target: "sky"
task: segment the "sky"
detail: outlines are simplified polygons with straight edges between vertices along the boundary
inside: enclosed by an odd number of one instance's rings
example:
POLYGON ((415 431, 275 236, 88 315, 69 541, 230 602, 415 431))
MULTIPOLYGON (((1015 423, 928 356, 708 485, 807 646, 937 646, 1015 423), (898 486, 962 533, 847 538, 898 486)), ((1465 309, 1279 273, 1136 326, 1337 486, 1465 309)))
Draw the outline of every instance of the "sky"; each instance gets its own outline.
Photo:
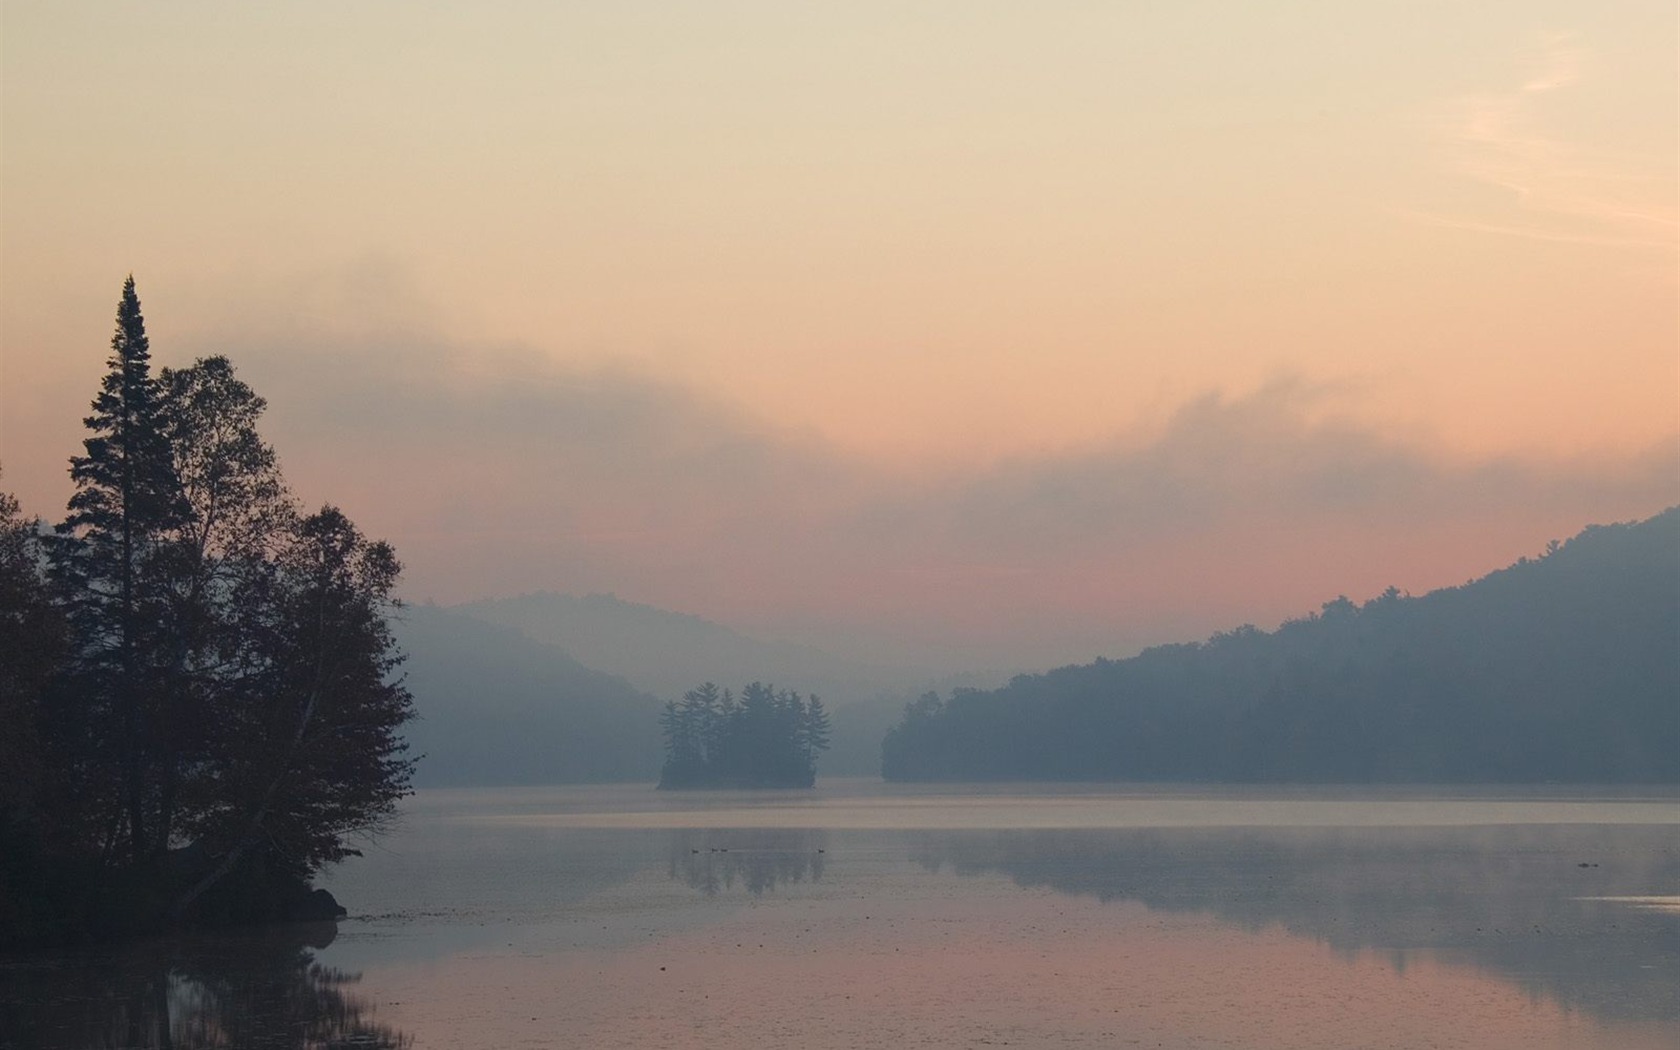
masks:
POLYGON ((1307 613, 1329 598, 1460 584, 1593 523, 1646 517, 1680 500, 1680 104, 1672 2, 928 2, 394 3, 0 2, 0 484, 45 518, 60 517, 86 408, 103 370, 121 280, 135 274, 159 365, 224 352, 270 405, 265 427, 301 500, 334 503, 399 549, 410 599, 451 602, 537 590, 604 591, 779 637, 950 669, 1045 666, 1307 613))

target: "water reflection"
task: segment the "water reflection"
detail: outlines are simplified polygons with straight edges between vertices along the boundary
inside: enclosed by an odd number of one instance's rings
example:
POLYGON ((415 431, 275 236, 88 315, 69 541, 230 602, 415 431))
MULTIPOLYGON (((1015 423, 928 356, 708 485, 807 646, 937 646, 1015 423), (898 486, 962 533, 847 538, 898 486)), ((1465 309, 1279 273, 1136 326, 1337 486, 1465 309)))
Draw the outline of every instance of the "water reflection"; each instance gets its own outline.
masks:
POLYGON ((314 954, 335 939, 336 924, 326 923, 273 928, 241 936, 178 938, 130 947, 119 952, 94 952, 8 964, 0 961, 0 1048, 104 1048, 310 1050, 350 1046, 375 1050, 410 1047, 410 1037, 372 1018, 372 1007, 353 990, 360 976, 318 964, 314 954))
POLYGON ((755 897, 784 884, 820 881, 823 875, 828 833, 814 829, 765 829, 701 830, 683 829, 671 833, 668 848, 668 877, 682 880, 687 886, 711 897, 738 887, 755 897))
POLYGON ((1137 900, 1158 911, 1206 912, 1253 932, 1274 925, 1351 953, 1364 948, 1390 952, 1397 968, 1404 968, 1407 952, 1425 950, 1493 972, 1531 992, 1612 1020, 1680 1021, 1680 914, 1635 906, 1624 899, 1680 887, 1680 839, 1673 828, 1566 826, 1408 829, 1163 829, 1110 831, 931 832, 916 836, 911 855, 926 869, 966 875, 1001 872, 1023 886, 1040 886, 1104 901, 1137 900))

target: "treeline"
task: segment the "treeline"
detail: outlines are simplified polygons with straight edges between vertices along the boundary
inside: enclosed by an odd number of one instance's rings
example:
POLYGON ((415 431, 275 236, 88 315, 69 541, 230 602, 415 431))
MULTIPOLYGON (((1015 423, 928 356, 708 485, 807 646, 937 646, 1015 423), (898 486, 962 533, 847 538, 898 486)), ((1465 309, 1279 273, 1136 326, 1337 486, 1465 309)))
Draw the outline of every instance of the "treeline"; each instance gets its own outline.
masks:
POLYGON ((709 682, 686 693, 680 702, 667 702, 659 718, 665 746, 665 759, 658 786, 663 789, 722 787, 813 787, 817 756, 829 746, 830 722, 821 700, 756 682, 745 687, 739 698, 709 682))
POLYGON ((65 518, 49 533, 7 496, 0 503, 0 945, 101 938, 182 923, 213 923, 327 914, 337 906, 307 885, 320 866, 354 854, 350 836, 377 824, 406 792, 412 768, 398 730, 411 714, 411 698, 394 677, 400 658, 386 623, 400 566, 389 545, 368 540, 333 506, 307 514, 287 490, 274 453, 255 429, 265 404, 220 356, 153 375, 144 323, 132 278, 123 287, 107 372, 88 418, 84 454, 70 459, 74 489, 65 518))
POLYGON ((1046 779, 1373 782, 1675 782, 1680 773, 1680 507, 1639 524, 1591 527, 1570 541, 1472 583, 1412 598, 1392 590, 1360 606, 1342 597, 1269 633, 1245 627, 1198 644, 1158 646, 1127 660, 1103 661, 1017 678, 1001 690, 923 696, 883 741, 883 775, 896 780, 1046 779))

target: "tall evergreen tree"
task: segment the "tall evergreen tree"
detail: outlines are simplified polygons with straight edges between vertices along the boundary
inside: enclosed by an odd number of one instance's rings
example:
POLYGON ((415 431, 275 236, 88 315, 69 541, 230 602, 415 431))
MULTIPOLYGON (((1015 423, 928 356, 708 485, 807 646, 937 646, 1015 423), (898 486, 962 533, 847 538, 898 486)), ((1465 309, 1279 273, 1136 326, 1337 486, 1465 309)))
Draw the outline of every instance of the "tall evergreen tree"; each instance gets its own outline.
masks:
POLYGON ((800 748, 805 761, 814 774, 816 757, 830 746, 831 726, 830 719, 820 698, 814 694, 809 697, 804 709, 800 727, 800 748))
POLYGON ((75 489, 53 550, 52 570, 79 645, 73 656, 79 687, 71 693, 83 710, 62 713, 85 727, 86 736, 76 743, 90 775, 109 770, 115 782, 89 784, 88 801, 109 826, 112 840, 123 829, 129 854, 138 861, 168 843, 153 836, 160 803, 150 772, 158 752, 160 723, 168 721, 158 704, 166 692, 160 685, 172 613, 161 583, 162 553, 170 532, 183 521, 184 507, 161 412, 158 384, 150 372, 149 342, 132 275, 123 286, 107 370, 85 425, 92 434, 84 440, 85 455, 72 458, 70 473, 75 489))
MULTIPOLYGON (((0 499, 0 719, 0 760, 0 824, 52 830, 32 854, 60 875, 61 892, 30 868, 14 879, 0 862, 0 930, 28 930, 32 922, 7 918, 6 884, 31 885, 38 930, 146 928, 160 923, 171 899, 174 917, 267 917, 319 867, 354 853, 349 836, 379 824, 407 791, 413 766, 399 731, 413 707, 396 674, 401 659, 387 622, 400 565, 389 545, 365 538, 331 506, 305 518, 284 486, 273 451, 256 431, 264 403, 219 356, 152 377, 144 323, 132 277, 124 285, 108 370, 87 422, 86 453, 71 460, 75 489, 66 518, 48 544, 46 581, 31 558, 34 531, 9 499, 0 499), (28 797, 50 795, 37 820, 26 812, 28 797), (5 749, 12 744, 40 759, 31 766, 5 749)), ((0 844, 0 861, 20 854, 0 844)))
POLYGON ((694 726, 698 736, 699 751, 709 760, 715 758, 726 730, 727 713, 723 708, 723 697, 716 685, 709 681, 698 688, 685 693, 684 706, 691 712, 694 726))

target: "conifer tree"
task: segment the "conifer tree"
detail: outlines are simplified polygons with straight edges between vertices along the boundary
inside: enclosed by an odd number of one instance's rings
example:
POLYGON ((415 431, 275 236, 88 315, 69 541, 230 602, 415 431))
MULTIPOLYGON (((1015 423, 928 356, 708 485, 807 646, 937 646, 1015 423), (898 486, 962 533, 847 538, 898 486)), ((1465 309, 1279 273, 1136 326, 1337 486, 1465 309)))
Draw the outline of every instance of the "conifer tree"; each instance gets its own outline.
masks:
MULTIPOLYGON (((284 486, 273 450, 256 431, 265 404, 220 356, 152 376, 144 322, 132 277, 123 288, 108 371, 87 421, 86 453, 71 460, 75 492, 49 547, 50 606, 63 614, 67 654, 38 707, 55 795, 50 819, 65 854, 88 875, 86 898, 121 885, 139 924, 159 920, 162 901, 174 898, 173 914, 260 914, 264 885, 297 884, 326 864, 354 853, 347 836, 378 825, 407 791, 413 765, 399 731, 412 712, 411 698, 395 677, 401 658, 386 622, 400 565, 389 545, 364 538, 341 512, 330 506, 305 518, 284 486)), ((5 536, 16 533, 12 504, 0 500, 5 536)))
POLYGON ((800 728, 800 744, 802 755, 814 778, 816 756, 829 748, 831 729, 830 719, 820 698, 813 693, 809 698, 804 710, 800 728))
POLYGON ((711 682, 685 694, 682 703, 667 703, 660 721, 665 738, 666 758, 659 786, 665 788, 706 787, 809 787, 814 784, 816 756, 829 746, 829 720, 820 700, 755 681, 744 687, 738 703, 731 691, 720 692, 711 682))
POLYGON ((139 860, 168 843, 152 835, 160 802, 149 774, 159 748, 161 657, 169 650, 170 610, 161 582, 162 554, 170 530, 181 523, 184 510, 162 417, 157 383, 150 371, 149 343, 132 275, 123 286, 107 371, 84 425, 93 433, 84 441, 85 455, 72 457, 70 473, 75 489, 53 548, 52 569, 79 646, 73 656, 78 687, 72 694, 83 709, 76 713, 87 734, 75 747, 92 779, 109 772, 115 782, 87 784, 89 800, 109 826, 111 839, 122 826, 131 858, 139 860))

